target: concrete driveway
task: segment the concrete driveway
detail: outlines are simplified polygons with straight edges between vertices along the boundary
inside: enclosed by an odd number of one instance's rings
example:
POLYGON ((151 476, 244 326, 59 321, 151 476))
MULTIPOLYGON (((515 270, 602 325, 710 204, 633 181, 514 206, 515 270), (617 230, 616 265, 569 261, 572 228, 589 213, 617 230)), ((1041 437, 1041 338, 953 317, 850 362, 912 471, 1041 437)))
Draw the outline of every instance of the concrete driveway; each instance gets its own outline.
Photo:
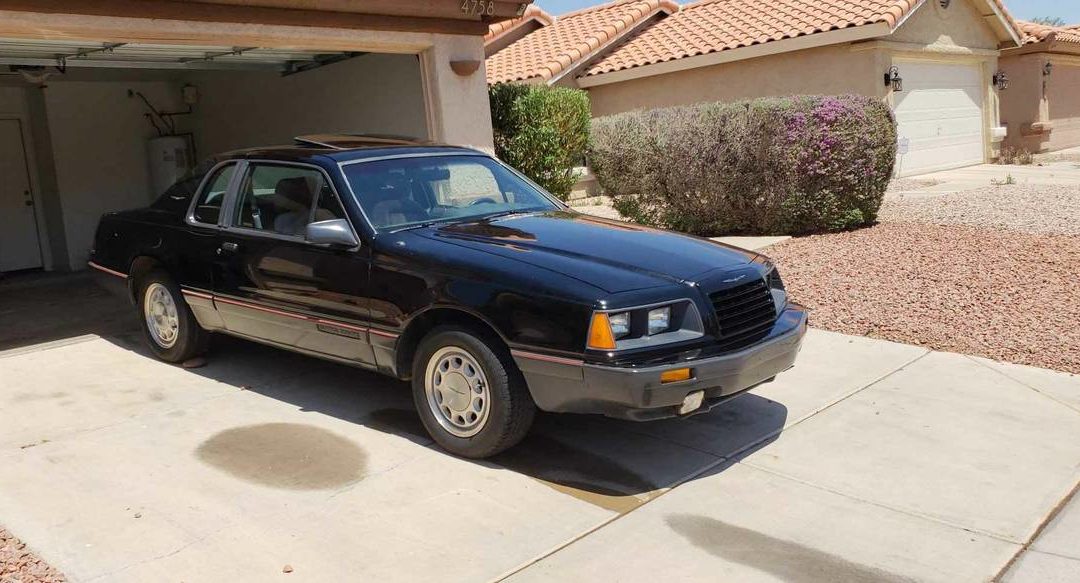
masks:
POLYGON ((207 367, 187 370, 152 360, 129 329, 0 352, 0 522, 74 581, 432 581, 538 580, 915 581, 987 581, 1001 574, 1015 581, 1075 581, 1080 579, 1080 501, 1066 502, 1080 476, 1080 377, 812 329, 796 368, 774 381, 691 420, 635 424, 590 417, 544 416, 524 444, 490 462, 469 462, 442 453, 425 437, 405 387, 372 374, 227 338, 218 339, 207 367))
POLYGON ((1065 159, 1049 159, 1043 163, 1028 165, 1009 165, 983 164, 911 177, 911 180, 919 182, 933 182, 933 186, 921 186, 913 190, 900 190, 890 194, 914 197, 940 195, 967 191, 1005 182, 1010 176, 1015 184, 1036 186, 1043 185, 1060 185, 1073 186, 1080 185, 1080 148, 1074 150, 1062 151, 1055 154, 1065 159))

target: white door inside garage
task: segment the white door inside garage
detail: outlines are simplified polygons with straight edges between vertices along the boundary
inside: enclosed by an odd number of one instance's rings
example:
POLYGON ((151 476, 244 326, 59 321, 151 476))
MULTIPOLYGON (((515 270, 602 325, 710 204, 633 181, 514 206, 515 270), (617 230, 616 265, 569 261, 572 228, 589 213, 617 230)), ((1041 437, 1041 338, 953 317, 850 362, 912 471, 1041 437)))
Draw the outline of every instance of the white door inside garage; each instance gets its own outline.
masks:
POLYGON ((900 144, 897 159, 897 176, 907 176, 983 163, 985 159, 984 83, 980 65, 904 62, 898 64, 904 83, 904 91, 894 94, 894 109, 897 119, 900 144))
POLYGON ((22 133, 21 122, 16 119, 0 119, 0 272, 37 268, 42 265, 35 214, 22 133))

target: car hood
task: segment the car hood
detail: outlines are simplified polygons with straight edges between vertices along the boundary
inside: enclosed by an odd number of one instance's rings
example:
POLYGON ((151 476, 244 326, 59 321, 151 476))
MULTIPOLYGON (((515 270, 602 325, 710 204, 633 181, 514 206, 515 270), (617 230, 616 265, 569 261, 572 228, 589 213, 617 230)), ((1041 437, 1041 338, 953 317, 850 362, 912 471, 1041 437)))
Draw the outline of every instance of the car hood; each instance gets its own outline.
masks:
POLYGON ((611 293, 642 289, 666 284, 690 282, 711 271, 744 265, 756 258, 755 254, 709 240, 568 211, 553 211, 432 227, 413 232, 418 235, 476 249, 570 276, 611 293))

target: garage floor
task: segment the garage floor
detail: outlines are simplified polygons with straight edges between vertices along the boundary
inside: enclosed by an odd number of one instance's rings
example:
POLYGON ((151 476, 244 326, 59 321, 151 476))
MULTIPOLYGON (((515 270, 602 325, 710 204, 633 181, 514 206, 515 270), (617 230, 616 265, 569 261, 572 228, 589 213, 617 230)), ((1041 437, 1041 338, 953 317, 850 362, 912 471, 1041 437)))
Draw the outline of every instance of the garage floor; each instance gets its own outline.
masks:
POLYGON ((64 343, 88 334, 122 336, 134 341, 139 337, 135 312, 125 300, 97 284, 93 272, 70 274, 31 272, 10 274, 0 277, 0 353, 49 342, 64 343))
MULTIPOLYGON (((75 318, 69 335, 52 328, 41 339, 77 338, 38 347, 8 337, 21 328, 5 310, 0 342, 20 347, 0 354, 0 522, 75 581, 328 581, 612 580, 863 581, 985 581, 995 576, 1029 544, 1007 576, 1016 581, 1075 581, 1080 575, 1080 500, 1065 504, 1080 475, 1080 377, 812 329, 796 369, 710 413, 690 420, 636 424, 586 417, 544 416, 523 445, 490 462, 469 462, 444 454, 423 434, 405 387, 369 373, 226 338, 216 342, 208 366, 188 371, 150 359, 129 327, 102 324, 98 334, 75 318)), ((122 318, 123 304, 100 298, 91 311, 122 318)), ((0 307, 22 299, 12 288, 0 290, 0 307)))

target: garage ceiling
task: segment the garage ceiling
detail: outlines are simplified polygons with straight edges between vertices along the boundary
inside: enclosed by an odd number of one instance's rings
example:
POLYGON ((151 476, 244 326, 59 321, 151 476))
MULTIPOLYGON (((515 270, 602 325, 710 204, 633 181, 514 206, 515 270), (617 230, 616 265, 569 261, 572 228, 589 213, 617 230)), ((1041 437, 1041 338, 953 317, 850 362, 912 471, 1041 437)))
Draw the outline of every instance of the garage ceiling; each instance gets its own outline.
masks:
POLYGON ((272 48, 221 46, 163 45, 134 43, 116 43, 52 40, 0 39, 0 65, 47 66, 63 68, 78 67, 171 69, 242 69, 275 70, 287 75, 363 54, 355 52, 333 52, 272 48))

